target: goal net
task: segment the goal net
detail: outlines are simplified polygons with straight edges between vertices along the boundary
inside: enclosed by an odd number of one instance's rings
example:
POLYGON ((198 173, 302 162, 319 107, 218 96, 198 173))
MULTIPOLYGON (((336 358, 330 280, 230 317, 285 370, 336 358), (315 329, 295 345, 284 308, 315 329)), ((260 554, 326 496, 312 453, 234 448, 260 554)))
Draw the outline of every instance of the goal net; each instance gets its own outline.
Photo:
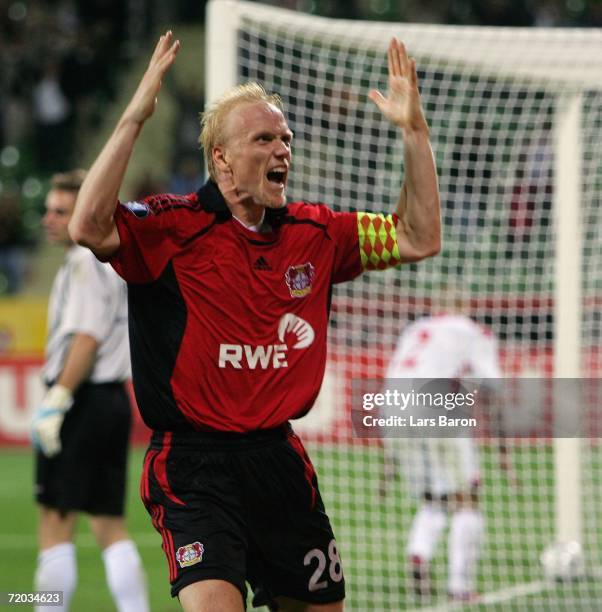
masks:
POLYGON ((478 569, 477 587, 484 605, 497 609, 594 609, 602 597, 599 569, 602 565, 602 458, 596 409, 602 398, 602 388, 595 384, 602 366, 600 350, 602 299, 602 33, 598 30, 531 29, 456 27, 331 20, 245 2, 215 0, 209 5, 206 98, 210 101, 237 82, 256 80, 282 96, 289 124, 295 135, 288 198, 324 202, 339 210, 393 211, 403 175, 403 139, 366 97, 369 89, 387 90, 386 48, 392 36, 402 39, 417 62, 420 87, 440 179, 444 244, 440 256, 386 272, 372 272, 335 288, 330 318, 328 367, 322 393, 312 415, 297 426, 317 467, 325 502, 335 528, 347 580, 347 609, 389 611, 425 607, 451 609, 446 599, 447 554, 445 540, 431 563, 437 596, 427 604, 417 601, 408 585, 407 535, 418 501, 408 493, 405 471, 381 496, 378 489, 383 466, 383 440, 360 438, 352 430, 352 387, 356 379, 381 379, 400 333, 409 322, 436 309, 444 287, 454 286, 464 296, 468 314, 497 334, 508 394, 503 416, 513 474, 502 471, 497 446, 491 436, 479 437, 482 483, 481 507, 485 520, 486 537, 478 569), (539 556, 553 541, 580 541, 584 552, 585 570, 581 580, 546 581, 539 556), (582 380, 572 409, 580 431, 557 428, 564 382, 582 380))

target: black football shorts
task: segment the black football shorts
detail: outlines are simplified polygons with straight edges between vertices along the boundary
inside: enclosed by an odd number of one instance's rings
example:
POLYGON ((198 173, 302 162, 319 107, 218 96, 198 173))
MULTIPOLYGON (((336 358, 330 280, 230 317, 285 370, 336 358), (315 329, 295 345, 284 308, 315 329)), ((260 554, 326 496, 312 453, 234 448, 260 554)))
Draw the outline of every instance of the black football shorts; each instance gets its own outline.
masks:
POLYGON ((284 596, 310 603, 330 603, 344 599, 345 590, 342 566, 336 542, 319 492, 316 474, 302 443, 287 424, 282 428, 242 434, 225 432, 203 433, 187 433, 155 432, 145 458, 141 486, 141 496, 156 529, 161 534, 174 596, 185 586, 206 579, 222 579, 238 587, 245 601, 247 580, 255 592, 255 605, 270 604, 276 596, 284 596))
POLYGON ((73 406, 66 415, 60 432, 62 449, 56 457, 48 458, 38 451, 36 457, 35 497, 40 504, 57 509, 62 512, 81 511, 94 515, 123 516, 124 510, 128 446, 131 426, 131 410, 128 396, 122 383, 111 383, 99 384, 85 383, 75 393, 73 406))

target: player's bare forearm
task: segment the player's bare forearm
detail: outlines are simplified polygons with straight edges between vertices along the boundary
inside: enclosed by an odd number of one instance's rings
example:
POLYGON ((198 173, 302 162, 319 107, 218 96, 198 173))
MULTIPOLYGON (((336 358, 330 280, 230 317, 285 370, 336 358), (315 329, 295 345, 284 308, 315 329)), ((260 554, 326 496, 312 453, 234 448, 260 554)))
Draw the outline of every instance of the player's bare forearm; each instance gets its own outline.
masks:
MULTIPOLYGON (((66 387, 73 393, 89 376, 93 368, 98 347, 98 343, 96 339, 86 334, 75 334, 67 355, 63 369, 56 382, 56 384, 66 387)), ((92 295, 90 299, 94 299, 92 295)))
POLYGON ((404 143, 405 177, 396 211, 399 219, 396 229, 396 236, 401 260, 406 262, 419 260, 439 252, 441 245, 441 229, 438 182, 434 160, 429 138, 429 129, 423 112, 418 85, 416 63, 414 59, 409 57, 403 43, 394 38, 390 42, 387 52, 389 88, 386 96, 376 90, 370 91, 369 96, 387 119, 402 131, 404 143))
POLYGON ((437 254, 441 247, 441 227, 439 190, 436 169, 427 130, 416 131, 404 130, 404 146, 405 176, 396 210, 399 220, 395 230, 401 259, 406 262, 415 261, 437 254))
POLYGON ((135 142, 143 124, 131 120, 124 115, 85 178, 78 195, 74 212, 68 227, 71 237, 77 243, 87 247, 100 256, 109 256, 119 248, 119 237, 114 220, 114 213, 118 200, 119 192, 135 142))
POLYGON ((69 225, 69 232, 74 241, 89 248, 99 256, 109 256, 119 248, 119 237, 114 220, 114 213, 123 179, 138 136, 145 122, 153 113, 163 77, 174 61, 179 48, 179 41, 173 41, 173 35, 170 31, 161 37, 150 60, 149 65, 133 97, 99 156, 92 166, 79 192, 74 213, 69 225))

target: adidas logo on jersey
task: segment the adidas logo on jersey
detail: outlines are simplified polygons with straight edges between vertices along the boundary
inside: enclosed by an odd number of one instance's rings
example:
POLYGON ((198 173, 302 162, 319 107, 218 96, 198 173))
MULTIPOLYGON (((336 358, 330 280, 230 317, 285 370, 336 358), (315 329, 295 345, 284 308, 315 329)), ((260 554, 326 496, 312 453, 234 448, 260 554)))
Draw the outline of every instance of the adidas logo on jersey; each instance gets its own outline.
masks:
POLYGON ((270 265, 268 263, 263 256, 261 256, 253 263, 253 268, 259 270, 271 271, 272 269, 270 265))

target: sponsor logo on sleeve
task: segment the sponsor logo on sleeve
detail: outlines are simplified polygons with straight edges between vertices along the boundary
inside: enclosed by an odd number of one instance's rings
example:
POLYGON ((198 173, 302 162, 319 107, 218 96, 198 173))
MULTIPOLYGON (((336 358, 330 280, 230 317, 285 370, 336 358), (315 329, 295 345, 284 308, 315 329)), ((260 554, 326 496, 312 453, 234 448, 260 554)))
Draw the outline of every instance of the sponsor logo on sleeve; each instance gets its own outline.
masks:
POLYGON ((141 202, 134 201, 130 201, 123 204, 123 205, 138 218, 143 218, 147 216, 150 212, 150 208, 148 204, 141 202))

